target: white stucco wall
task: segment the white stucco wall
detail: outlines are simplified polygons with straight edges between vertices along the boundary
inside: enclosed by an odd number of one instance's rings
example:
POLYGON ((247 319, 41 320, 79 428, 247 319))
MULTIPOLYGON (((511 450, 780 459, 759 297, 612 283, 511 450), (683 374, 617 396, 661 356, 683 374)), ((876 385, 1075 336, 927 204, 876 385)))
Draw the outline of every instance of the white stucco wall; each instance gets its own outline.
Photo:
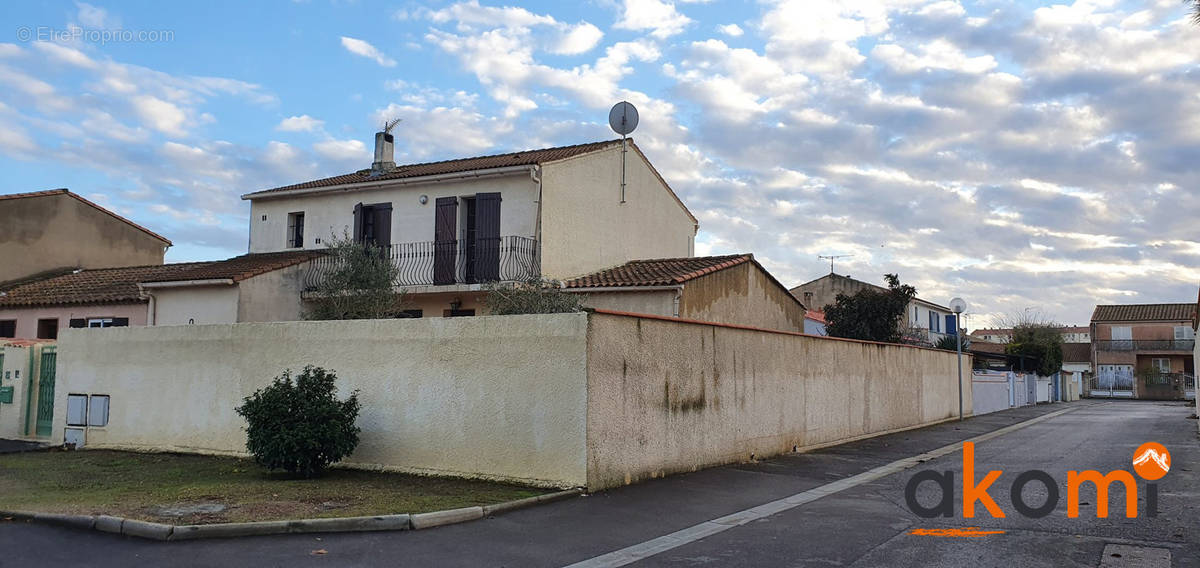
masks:
MULTIPOLYGON (((596 314, 590 318, 588 344, 588 478, 590 489, 610 487, 674 473, 821 446, 955 418, 958 413, 958 373, 955 354, 936 350, 656 319, 596 314)), ((971 358, 962 358, 964 413, 972 413, 971 358)))
POLYGON ((214 286, 197 286, 151 289, 154 299, 154 326, 166 326, 194 324, 199 325, 229 323, 238 322, 239 288, 235 285, 218 285, 214 286))
POLYGON ((694 250, 695 223, 631 145, 627 153, 626 203, 620 203, 621 149, 619 145, 604 150, 543 165, 542 272, 549 278, 564 279, 619 265, 631 260, 691 256, 694 250))
POLYGON ((0 403, 0 438, 15 439, 25 438, 26 399, 28 390, 30 367, 37 362, 30 362, 30 347, 0 346, 0 353, 3 353, 3 364, 0 368, 0 385, 14 388, 13 403, 0 403))
MULTIPOLYGON (((527 170, 502 176, 492 176, 474 179, 405 185, 399 182, 376 189, 362 189, 276 198, 259 198, 251 201, 250 232, 250 253, 287 250, 288 213, 305 212, 304 249, 322 249, 331 235, 339 237, 353 230, 353 209, 357 203, 371 204, 390 202, 392 206, 391 243, 434 241, 436 199, 440 197, 470 197, 478 193, 501 192, 501 236, 536 237, 537 185, 527 170), (421 195, 428 196, 425 205, 418 202, 421 195)), ((463 233, 465 208, 460 203, 458 228, 459 234, 463 233)))
POLYGON ((609 292, 590 290, 581 294, 585 296, 584 305, 591 308, 674 317, 676 308, 675 301, 677 293, 675 290, 609 292))
POLYGON ((237 322, 259 322, 296 321, 301 319, 304 308, 302 298, 302 278, 308 266, 308 262, 269 272, 237 282, 238 291, 237 322))
POLYGON ((232 410, 247 396, 287 368, 297 371, 309 363, 336 371, 342 395, 358 388, 363 407, 358 423, 362 429, 360 446, 347 462, 409 471, 495 478, 558 486, 578 486, 586 483, 586 314, 242 324, 106 330, 102 335, 68 331, 60 337, 54 440, 62 441, 67 392, 111 395, 110 425, 87 430, 86 446, 227 453, 244 452, 243 420, 232 410))

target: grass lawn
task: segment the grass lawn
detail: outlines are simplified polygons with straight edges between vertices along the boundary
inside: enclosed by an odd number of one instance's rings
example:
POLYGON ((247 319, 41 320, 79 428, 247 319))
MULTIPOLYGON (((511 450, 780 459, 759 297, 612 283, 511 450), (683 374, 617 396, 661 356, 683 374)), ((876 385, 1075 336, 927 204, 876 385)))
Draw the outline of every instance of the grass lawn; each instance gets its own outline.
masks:
POLYGON ((480 481, 339 469, 328 470, 320 479, 293 479, 282 473, 270 473, 250 460, 218 457, 91 450, 72 452, 40 452, 0 455, 0 509, 80 514, 105 514, 172 524, 196 524, 301 518, 355 516, 400 513, 415 513, 502 502, 546 493, 543 489, 480 481), (191 505, 207 511, 178 511, 191 505), (213 512, 217 505, 224 505, 223 510, 213 512))

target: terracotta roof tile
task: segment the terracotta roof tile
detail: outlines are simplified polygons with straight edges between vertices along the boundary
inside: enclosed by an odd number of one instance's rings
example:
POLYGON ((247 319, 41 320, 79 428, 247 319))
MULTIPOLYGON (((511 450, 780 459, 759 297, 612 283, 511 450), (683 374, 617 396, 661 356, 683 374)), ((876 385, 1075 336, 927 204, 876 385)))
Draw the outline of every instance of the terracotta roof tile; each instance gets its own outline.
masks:
POLYGON ((18 284, 0 293, 0 306, 18 306, 107 303, 136 303, 142 301, 137 284, 147 279, 189 270, 210 263, 180 263, 173 264, 81 270, 66 274, 18 284))
POLYGON ((12 194, 0 195, 0 201, 6 200, 61 195, 65 194, 114 218, 131 226, 163 242, 168 246, 172 245, 170 240, 132 221, 86 199, 79 195, 72 192, 65 188, 58 189, 12 194))
POLYGON ((1102 321, 1106 322, 1117 321, 1192 321, 1197 309, 1197 303, 1172 303, 1170 304, 1140 304, 1118 305, 1097 305, 1091 318, 1093 322, 1102 321))
POLYGON ((752 254, 736 254, 734 255, 640 260, 631 261, 623 265, 564 281, 564 287, 570 288, 645 286, 663 286, 681 284, 689 280, 752 260, 752 254))
POLYGON ((370 182, 454 173, 474 170, 537 164, 563 159, 595 151, 619 143, 619 139, 598 142, 509 153, 415 164, 399 165, 392 171, 379 175, 374 175, 372 170, 366 169, 351 173, 269 189, 246 194, 243 198, 255 198, 279 192, 335 186, 363 182, 370 182))
POLYGON ((1063 362, 1091 362, 1091 343, 1062 343, 1063 362))
POLYGON ((153 276, 142 280, 147 283, 156 282, 173 282, 195 280, 230 279, 236 282, 262 274, 302 263, 324 254, 324 250, 297 250, 280 252, 247 254, 222 261, 206 263, 185 270, 173 271, 153 276))

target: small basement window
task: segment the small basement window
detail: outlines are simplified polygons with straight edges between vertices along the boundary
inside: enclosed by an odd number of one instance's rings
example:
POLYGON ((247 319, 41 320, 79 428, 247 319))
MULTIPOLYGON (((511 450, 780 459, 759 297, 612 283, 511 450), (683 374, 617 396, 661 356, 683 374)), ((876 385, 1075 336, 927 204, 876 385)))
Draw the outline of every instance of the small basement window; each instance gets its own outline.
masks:
POLYGON ((398 318, 423 318, 423 309, 407 309, 405 310, 401 310, 397 315, 398 318))
POLYGON ((92 395, 89 400, 88 421, 88 425, 94 427, 102 427, 107 425, 109 416, 109 407, 110 397, 107 395, 92 395))
POLYGON ((88 399, 87 395, 79 394, 69 394, 67 402, 66 424, 69 426, 86 426, 87 422, 87 405, 88 399))
POLYGON ((468 317, 475 316, 475 309, 449 309, 444 311, 444 317, 468 317))

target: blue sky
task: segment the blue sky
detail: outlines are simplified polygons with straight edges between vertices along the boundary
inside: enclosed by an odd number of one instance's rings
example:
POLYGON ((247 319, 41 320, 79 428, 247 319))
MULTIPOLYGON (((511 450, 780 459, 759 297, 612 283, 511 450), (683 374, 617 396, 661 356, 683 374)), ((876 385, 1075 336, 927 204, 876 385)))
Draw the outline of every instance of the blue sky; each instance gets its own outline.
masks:
POLYGON ((228 257, 245 252, 248 208, 237 196, 255 190, 367 167, 372 134, 385 117, 401 116, 396 161, 423 161, 607 139, 606 109, 622 98, 638 104, 643 120, 634 137, 701 221, 698 253, 750 252, 789 286, 828 272, 817 254, 852 254, 837 271, 875 282, 894 271, 933 302, 960 295, 972 302, 973 327, 1031 306, 1066 323, 1085 323, 1095 303, 1194 301, 1200 264, 1196 219, 1200 211, 1200 33, 1179 1, 1080 0, 1061 4, 1011 1, 897 0, 661 1, 387 3, 315 0, 271 3, 23 3, 7 6, 0 31, 0 167, 4 193, 66 186, 172 238, 171 261, 228 257))

